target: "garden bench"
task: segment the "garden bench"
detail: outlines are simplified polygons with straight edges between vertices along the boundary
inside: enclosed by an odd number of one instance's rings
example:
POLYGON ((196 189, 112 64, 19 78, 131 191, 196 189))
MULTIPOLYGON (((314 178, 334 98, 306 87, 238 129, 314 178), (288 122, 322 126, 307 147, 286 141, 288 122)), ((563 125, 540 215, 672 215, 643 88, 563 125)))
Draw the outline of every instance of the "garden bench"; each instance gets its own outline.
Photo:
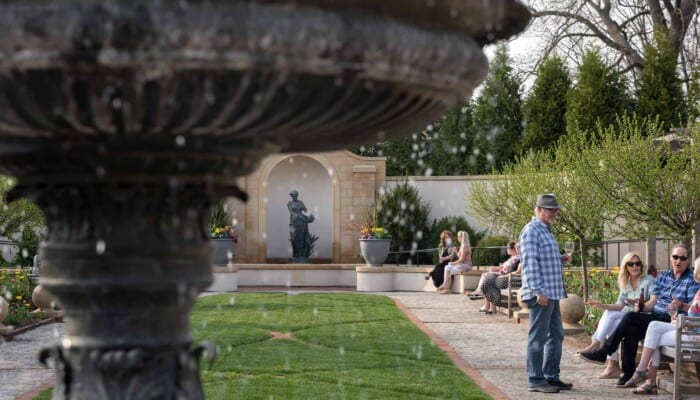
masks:
POLYGON ((676 321, 676 343, 675 347, 665 346, 660 346, 660 351, 663 357, 667 357, 673 360, 674 364, 672 380, 667 377, 659 377, 657 380, 658 387, 671 393, 674 400, 681 399, 683 395, 687 395, 700 396, 700 317, 690 317, 686 315, 679 315, 676 321), (696 379, 698 384, 686 384, 681 382, 682 363, 692 363, 693 368, 691 373, 696 379))
POLYGON ((508 275, 508 287, 501 290, 501 307, 503 307, 504 298, 506 302, 507 312, 508 318, 512 318, 515 311, 519 310, 520 308, 517 302, 517 294, 522 285, 521 275, 516 275, 512 273, 508 275))

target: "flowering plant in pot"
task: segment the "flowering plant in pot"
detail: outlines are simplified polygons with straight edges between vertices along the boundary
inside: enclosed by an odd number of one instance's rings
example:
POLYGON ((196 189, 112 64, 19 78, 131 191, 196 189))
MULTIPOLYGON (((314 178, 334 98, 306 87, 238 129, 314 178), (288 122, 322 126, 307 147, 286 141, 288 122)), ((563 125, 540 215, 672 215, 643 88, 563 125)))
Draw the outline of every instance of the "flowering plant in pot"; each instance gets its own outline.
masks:
POLYGON ((228 225, 223 225, 225 226, 210 227, 210 239, 231 239, 234 243, 238 243, 238 236, 233 228, 228 225))
POLYGON ((390 249, 391 235, 388 229, 381 227, 375 227, 371 225, 364 225, 360 231, 360 251, 367 264, 371 266, 382 266, 388 255, 390 249))
POLYGON ((360 240, 367 239, 391 239, 391 235, 388 229, 381 227, 374 227, 368 224, 363 226, 360 231, 360 240))
POLYGON ((208 229, 213 248, 213 265, 226 265, 233 256, 235 248, 235 243, 238 243, 239 236, 236 234, 234 229, 231 225, 233 218, 228 210, 228 206, 224 202, 220 202, 213 208, 209 218, 208 229))

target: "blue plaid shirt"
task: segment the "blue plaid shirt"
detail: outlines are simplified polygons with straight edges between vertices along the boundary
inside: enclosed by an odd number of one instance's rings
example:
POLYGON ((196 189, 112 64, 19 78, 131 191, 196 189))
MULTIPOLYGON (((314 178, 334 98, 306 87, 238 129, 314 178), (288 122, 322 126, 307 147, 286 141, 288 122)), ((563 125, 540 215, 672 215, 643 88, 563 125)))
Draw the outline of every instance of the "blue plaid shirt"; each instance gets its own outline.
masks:
MULTIPOLYGON (((660 314, 667 314, 666 308, 675 296, 680 301, 687 304, 692 303, 696 293, 700 288, 700 284, 695 282, 693 272, 689 266, 679 279, 675 279, 672 269, 668 269, 661 272, 657 277, 655 285, 652 294, 657 296, 657 301, 652 312, 660 314)), ((681 313, 685 314, 685 311, 679 310, 679 314, 681 313)))
POLYGON ((522 300, 528 300, 539 295, 544 295, 553 300, 559 300, 567 297, 563 281, 561 254, 557 243, 551 232, 550 227, 535 217, 525 226, 521 232, 519 240, 522 276, 522 300))

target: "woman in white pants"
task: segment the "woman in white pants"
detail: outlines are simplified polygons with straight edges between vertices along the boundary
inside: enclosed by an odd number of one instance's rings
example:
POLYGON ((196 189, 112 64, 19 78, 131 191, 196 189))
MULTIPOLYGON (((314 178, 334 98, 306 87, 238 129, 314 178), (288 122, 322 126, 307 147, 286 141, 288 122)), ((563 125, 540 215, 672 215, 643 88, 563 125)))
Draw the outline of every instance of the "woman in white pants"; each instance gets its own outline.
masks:
MULTIPOLYGON (((644 292, 644 301, 649 300, 654 286, 655 279, 646 273, 646 268, 637 252, 630 252, 623 257, 621 262, 617 280, 620 291, 616 304, 603 304, 593 298, 589 298, 588 305, 605 310, 592 337, 592 343, 580 352, 590 352, 598 349, 609 335, 616 329, 625 313, 633 310, 634 304, 638 303, 640 295, 644 292)), ((599 379, 618 379, 621 372, 618 359, 618 351, 608 356, 605 370, 599 375, 599 379)))
MULTIPOLYGON (((670 323, 659 321, 652 321, 649 325, 645 334, 644 345, 638 366, 633 376, 625 385, 627 387, 634 387, 632 394, 657 395, 656 377, 660 361, 660 355, 659 348, 662 346, 669 346, 674 347, 676 342, 676 327, 675 318, 670 323), (644 385, 637 387, 635 386, 643 380, 646 380, 644 385)), ((688 307, 687 315, 691 316, 700 316, 700 290, 695 295, 693 301, 688 307)), ((694 263, 694 278, 696 282, 700 282, 700 258, 697 258, 694 263)), ((683 312, 684 305, 674 298, 669 307, 675 307, 679 312, 683 312)))
POLYGON ((471 255, 471 247, 468 233, 465 231, 459 231, 457 234, 457 238, 460 244, 460 247, 458 253, 458 259, 447 264, 444 271, 444 282, 438 289, 438 293, 445 294, 449 294, 452 282, 452 276, 462 272, 471 270, 472 266, 471 255))

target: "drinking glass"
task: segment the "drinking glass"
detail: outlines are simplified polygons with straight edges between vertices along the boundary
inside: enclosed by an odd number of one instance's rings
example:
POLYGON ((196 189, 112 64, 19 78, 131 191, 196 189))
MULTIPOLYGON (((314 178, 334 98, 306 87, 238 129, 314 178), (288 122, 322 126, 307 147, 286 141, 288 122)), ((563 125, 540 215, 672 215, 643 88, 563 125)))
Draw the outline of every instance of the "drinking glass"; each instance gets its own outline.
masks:
MULTIPOLYGON (((571 241, 565 242, 564 249, 565 253, 571 257, 574 251, 575 247, 575 243, 571 241)), ((567 265, 569 265, 571 264, 570 260, 568 263, 567 261, 567 265)))
POLYGON ((668 311, 668 312, 672 319, 675 319, 676 315, 677 315, 678 309, 675 307, 669 306, 668 311))

